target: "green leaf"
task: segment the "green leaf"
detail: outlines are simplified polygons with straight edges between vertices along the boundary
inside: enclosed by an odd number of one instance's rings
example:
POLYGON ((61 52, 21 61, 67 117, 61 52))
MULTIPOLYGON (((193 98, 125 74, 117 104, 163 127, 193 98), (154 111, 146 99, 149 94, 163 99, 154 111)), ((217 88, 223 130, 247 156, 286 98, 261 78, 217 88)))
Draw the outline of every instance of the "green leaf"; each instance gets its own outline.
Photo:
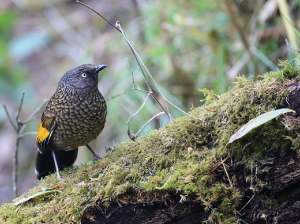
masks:
POLYGON ((229 143, 231 143, 237 139, 241 138, 242 137, 248 133, 248 132, 257 127, 263 124, 280 115, 284 113, 292 112, 294 113, 296 112, 290 109, 278 109, 280 110, 271 111, 263 114, 254 119, 250 120, 247 124, 243 126, 233 135, 231 137, 229 141, 229 143))
POLYGON ((291 26, 297 34, 300 38, 300 33, 291 23, 285 16, 282 12, 281 13, 286 20, 291 26))
POLYGON ((172 176, 171 175, 162 187, 156 187, 156 189, 161 190, 165 188, 167 184, 170 180, 172 176))
POLYGON ((44 190, 46 191, 42 191, 37 193, 32 196, 30 196, 26 198, 24 198, 18 201, 14 204, 16 206, 20 204, 28 201, 36 197, 46 194, 54 192, 58 192, 60 193, 63 191, 57 190, 44 190))
POLYGON ((93 181, 94 181, 98 180, 103 177, 104 174, 102 173, 100 173, 98 177, 99 178, 94 178, 88 177, 93 181))

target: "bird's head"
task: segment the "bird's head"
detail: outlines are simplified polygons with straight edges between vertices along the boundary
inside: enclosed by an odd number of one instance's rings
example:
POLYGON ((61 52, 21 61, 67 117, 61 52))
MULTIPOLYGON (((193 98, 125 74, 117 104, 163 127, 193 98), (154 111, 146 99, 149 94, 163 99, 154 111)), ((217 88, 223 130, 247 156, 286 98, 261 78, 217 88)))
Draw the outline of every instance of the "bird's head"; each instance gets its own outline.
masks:
POLYGON ((97 66, 90 64, 84 64, 82 65, 77 67, 70 70, 64 74, 59 83, 59 85, 64 85, 70 88, 82 90, 89 88, 91 88, 97 86, 98 82, 98 73, 106 67, 108 66, 104 65, 97 65, 97 66))

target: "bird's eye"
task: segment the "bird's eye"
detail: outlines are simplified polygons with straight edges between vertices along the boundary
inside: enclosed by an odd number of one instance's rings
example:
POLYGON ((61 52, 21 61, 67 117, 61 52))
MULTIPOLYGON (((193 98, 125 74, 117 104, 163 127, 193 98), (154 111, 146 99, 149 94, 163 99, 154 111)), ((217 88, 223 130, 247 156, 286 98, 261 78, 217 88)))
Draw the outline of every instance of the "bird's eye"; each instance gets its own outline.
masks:
POLYGON ((87 76, 86 73, 82 73, 82 77, 85 78, 87 76))

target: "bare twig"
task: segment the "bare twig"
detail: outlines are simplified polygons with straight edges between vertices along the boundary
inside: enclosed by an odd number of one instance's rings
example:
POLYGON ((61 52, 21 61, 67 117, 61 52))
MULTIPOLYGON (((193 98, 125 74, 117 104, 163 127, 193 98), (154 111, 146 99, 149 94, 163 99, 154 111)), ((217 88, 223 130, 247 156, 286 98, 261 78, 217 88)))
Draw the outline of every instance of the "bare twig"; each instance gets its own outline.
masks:
POLYGON ((19 134, 20 126, 18 126, 18 131, 17 131, 15 147, 14 151, 13 164, 13 172, 12 176, 13 182, 13 188, 14 196, 17 197, 18 195, 18 178, 17 180, 18 176, 18 150, 19 140, 18 136, 20 133, 19 134))
POLYGON ((251 145, 251 142, 247 143, 243 148, 242 151, 244 151, 247 146, 251 145))
POLYGON ((138 89, 134 89, 140 92, 142 97, 143 97, 144 101, 145 99, 145 98, 142 92, 145 92, 143 91, 142 91, 138 85, 137 84, 138 89))
POLYGON ((15 125, 12 121, 10 116, 7 110, 6 105, 3 105, 4 109, 9 120, 11 124, 15 130, 16 132, 17 130, 17 129, 15 125))
POLYGON ((76 2, 88 8, 94 12, 102 18, 112 26, 120 32, 122 33, 121 30, 120 30, 109 21, 103 16, 99 13, 87 5, 83 3, 78 0, 76 2))
MULTIPOLYGON (((127 58, 128 61, 131 66, 132 70, 132 74, 131 72, 132 76, 133 85, 132 89, 142 92, 146 92, 149 93, 149 91, 147 91, 141 90, 139 86, 137 84, 138 90, 135 86, 134 78, 133 74, 134 68, 131 63, 129 59, 127 58)), ((143 94, 141 93, 142 96, 145 101, 145 98, 143 94)))
POLYGON ((130 122, 129 124, 130 119, 138 113, 139 113, 139 112, 143 107, 147 101, 148 98, 151 93, 151 92, 147 94, 146 98, 143 103, 141 107, 140 107, 138 111, 137 111, 132 115, 129 117, 127 121, 128 127, 127 133, 130 139, 134 141, 138 136, 137 135, 137 134, 132 133, 130 129, 130 122))
POLYGON ((18 137, 20 133, 20 131, 23 125, 19 119, 19 117, 23 103, 24 96, 25 92, 23 92, 22 95, 21 100, 18 111, 16 115, 17 129, 16 141, 15 145, 13 161, 13 177, 12 175, 13 183, 13 188, 14 196, 17 197, 18 195, 18 186, 17 188, 18 179, 17 181, 18 175, 18 151, 19 139, 18 137))
POLYGON ((239 213, 250 203, 253 198, 254 198, 255 194, 253 194, 251 198, 243 207, 239 212, 239 213))
POLYGON ((167 115, 172 122, 173 119, 169 112, 167 105, 166 106, 167 109, 164 108, 158 100, 154 93, 153 92, 148 81, 142 68, 141 65, 141 63, 146 70, 148 74, 154 83, 159 92, 165 101, 165 99, 166 99, 158 87, 155 81, 145 65, 127 38, 122 28, 120 23, 117 20, 116 25, 116 27, 120 30, 124 38, 128 44, 135 58, 142 73, 144 78, 145 84, 146 84, 149 91, 149 92, 153 93, 151 95, 153 99, 157 102, 160 107, 167 115))
POLYGON ((109 97, 104 100, 108 101, 111 100, 124 94, 125 93, 123 90, 122 92, 113 96, 109 97))
POLYGON ((5 105, 3 105, 4 108, 7 116, 12 126, 16 132, 15 145, 13 161, 13 174, 12 172, 13 188, 14 196, 17 197, 18 195, 18 150, 19 142, 20 138, 21 138, 27 135, 32 135, 37 133, 35 132, 31 132, 23 133, 23 129, 24 130, 27 123, 33 119, 37 113, 45 103, 46 99, 43 102, 28 118, 24 121, 19 120, 19 118, 21 111, 23 103, 25 91, 22 94, 21 100, 16 116, 16 126, 13 122, 9 114, 5 105))
POLYGON ((128 123, 128 128, 127 133, 129 137, 132 141, 135 141, 136 137, 137 138, 139 137, 135 134, 131 132, 130 127, 130 123, 128 123))
POLYGON ((298 50, 292 47, 289 43, 287 38, 285 38, 285 41, 288 47, 290 47, 293 51, 298 52, 298 50))
POLYGON ((42 103, 38 106, 32 114, 24 121, 21 123, 25 124, 34 119, 35 118, 36 118, 37 113, 38 113, 48 100, 45 98, 42 103))
POLYGON ((165 112, 161 112, 159 113, 154 116, 148 121, 143 125, 143 127, 135 134, 137 135, 142 131, 144 127, 156 117, 161 115, 164 114, 165 114, 165 112))
POLYGON ((27 133, 20 134, 19 133, 18 138, 21 138, 28 135, 37 135, 37 132, 25 132, 27 133))
POLYGON ((139 113, 141 109, 142 109, 146 102, 148 98, 151 93, 152 92, 148 93, 145 100, 144 101, 144 102, 137 112, 136 112, 128 118, 127 123, 129 124, 130 119, 138 113, 139 113))
POLYGON ((19 122, 19 117, 20 113, 23 103, 24 96, 25 92, 22 92, 21 102, 20 103, 18 111, 16 117, 16 121, 18 125, 19 122))
MULTIPOLYGON (((165 112, 171 121, 173 120, 173 119, 168 109, 167 104, 166 105, 166 109, 162 106, 156 97, 151 88, 140 64, 140 61, 146 70, 148 74, 154 83, 156 87, 165 101, 167 102, 183 113, 196 119, 201 120, 200 118, 193 116, 185 112, 176 106, 172 103, 163 95, 155 81, 153 77, 150 73, 137 53, 134 49, 125 35, 121 26, 119 22, 117 20, 116 25, 117 23, 116 27, 117 27, 120 29, 123 36, 127 42, 137 62, 144 77, 145 82, 148 88, 149 92, 152 92, 151 95, 155 101, 159 104, 160 108, 165 112)), ((132 68, 132 78, 133 76, 133 66, 132 68)), ((133 81, 133 86, 134 84, 134 79, 133 81)), ((132 66, 130 62, 129 62, 131 66, 132 66)), ((136 88, 135 90, 137 90, 136 88)))
POLYGON ((188 116, 192 117, 196 119, 200 120, 201 123, 202 121, 203 120, 199 118, 189 114, 179 108, 169 101, 168 99, 164 98, 166 101, 177 109, 188 116))
POLYGON ((132 69, 131 73, 132 77, 133 85, 133 89, 136 89, 135 86, 133 72, 134 72, 134 68, 129 59, 127 57, 128 62, 130 65, 132 69))
POLYGON ((224 168, 224 170, 228 178, 229 182, 231 186, 232 187, 233 187, 232 183, 228 174, 227 170, 223 161, 223 159, 221 162, 224 168))

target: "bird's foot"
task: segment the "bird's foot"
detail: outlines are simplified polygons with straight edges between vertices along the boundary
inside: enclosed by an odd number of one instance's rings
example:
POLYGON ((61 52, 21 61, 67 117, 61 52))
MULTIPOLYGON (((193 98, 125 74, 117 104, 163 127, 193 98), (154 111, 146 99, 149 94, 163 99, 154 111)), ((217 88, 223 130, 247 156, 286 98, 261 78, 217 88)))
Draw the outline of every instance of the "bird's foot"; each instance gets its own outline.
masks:
POLYGON ((100 159, 102 158, 96 153, 95 152, 93 162, 95 162, 100 159))
POLYGON ((94 162, 98 160, 102 158, 87 144, 88 145, 86 145, 89 150, 90 150, 94 157, 93 163, 94 162))

